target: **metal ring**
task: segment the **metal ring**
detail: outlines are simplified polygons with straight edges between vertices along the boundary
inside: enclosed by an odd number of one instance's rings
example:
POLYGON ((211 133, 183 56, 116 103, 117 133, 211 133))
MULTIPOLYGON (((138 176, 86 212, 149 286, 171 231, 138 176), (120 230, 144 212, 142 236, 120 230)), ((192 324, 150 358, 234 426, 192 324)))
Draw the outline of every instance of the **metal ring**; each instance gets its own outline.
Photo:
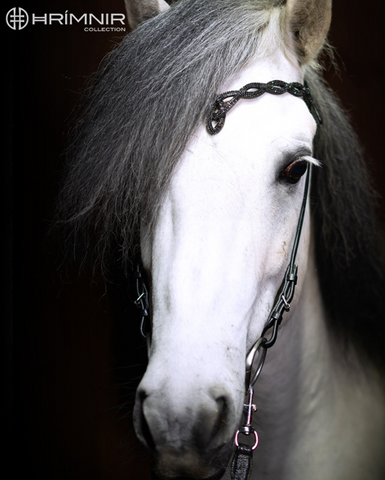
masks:
POLYGON ((145 338, 147 338, 147 335, 145 331, 145 327, 146 319, 148 315, 147 314, 143 314, 142 316, 140 328, 141 335, 145 338))
POLYGON ((275 319, 275 320, 272 325, 267 328, 269 329, 273 327, 273 331, 269 340, 266 340, 264 343, 264 348, 266 349, 270 348, 274 345, 277 338, 278 330, 279 319, 275 319))
MULTIPOLYGON (((254 429, 253 431, 255 439, 255 441, 253 447, 250 448, 253 450, 254 450, 257 448, 259 441, 258 435, 256 431, 254 429)), ((239 441, 238 439, 240 431, 238 430, 237 430, 234 441, 236 446, 239 447, 239 441)))
POLYGON ((245 377, 246 385, 246 390, 248 390, 250 386, 254 385, 261 372, 265 360, 266 354, 266 348, 264 348, 264 344, 266 341, 266 337, 262 337, 257 340, 250 350, 246 358, 246 379, 245 377), (252 379, 250 379, 255 356, 258 351, 262 346, 263 350, 260 356, 258 365, 255 373, 252 379))

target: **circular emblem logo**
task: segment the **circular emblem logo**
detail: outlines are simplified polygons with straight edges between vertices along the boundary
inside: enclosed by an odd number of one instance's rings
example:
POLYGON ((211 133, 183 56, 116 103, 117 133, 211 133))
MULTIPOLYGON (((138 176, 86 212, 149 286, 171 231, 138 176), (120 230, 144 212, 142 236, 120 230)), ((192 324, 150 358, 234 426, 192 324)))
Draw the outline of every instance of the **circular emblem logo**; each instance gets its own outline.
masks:
POLYGON ((29 19, 28 13, 23 9, 19 7, 15 7, 8 11, 7 15, 6 16, 6 22, 8 26, 9 27, 14 30, 20 30, 26 27, 28 23, 29 19))

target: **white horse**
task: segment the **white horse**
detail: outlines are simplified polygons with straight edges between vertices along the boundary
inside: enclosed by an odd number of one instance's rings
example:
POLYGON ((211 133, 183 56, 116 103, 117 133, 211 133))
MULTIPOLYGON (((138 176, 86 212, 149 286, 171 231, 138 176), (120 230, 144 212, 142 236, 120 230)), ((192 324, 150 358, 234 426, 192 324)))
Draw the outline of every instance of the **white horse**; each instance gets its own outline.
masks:
MULTIPOLYGON (((298 282, 289 312, 285 314, 274 347, 268 350, 264 367, 255 387, 254 403, 258 406, 254 426, 261 439, 255 453, 251 479, 380 480, 384 474, 385 417, 381 371, 360 347, 361 331, 369 330, 373 338, 380 334, 375 322, 351 327, 352 334, 343 335, 344 325, 331 310, 341 294, 341 312, 352 294, 346 315, 350 317, 358 294, 349 289, 357 279, 339 257, 360 258, 359 248, 350 256, 350 236, 340 227, 359 211, 367 210, 367 193, 361 194, 360 181, 351 181, 358 154, 351 131, 333 96, 317 77, 317 58, 324 45, 331 18, 331 0, 293 0, 281 1, 233 0, 183 1, 170 8, 163 0, 125 0, 132 31, 124 53, 119 47, 114 55, 133 62, 134 68, 110 61, 95 92, 99 107, 93 111, 92 129, 70 181, 90 188, 73 188, 72 197, 88 194, 88 202, 76 199, 78 207, 73 219, 86 218, 90 211, 101 211, 100 218, 106 218, 109 204, 123 226, 121 236, 128 238, 126 219, 131 218, 136 204, 142 262, 150 282, 151 336, 148 367, 137 391, 134 419, 137 436, 154 453, 154 469, 161 478, 218 478, 224 474, 234 447, 234 436, 241 423, 245 392, 245 359, 250 348, 263 334, 290 259, 303 199, 306 173, 312 167, 312 198, 309 194, 297 255, 298 282), (307 80, 325 123, 318 127, 309 105, 289 92, 277 95, 266 93, 254 99, 240 99, 227 114, 222 130, 211 136, 203 120, 213 101, 211 85, 216 94, 239 90, 252 82, 268 83, 273 80, 303 84, 307 80), (115 126, 114 111, 105 98, 110 91, 128 118, 145 117, 137 131, 126 122, 115 126), (330 258, 319 249, 332 229, 342 232, 330 258), (338 199, 338 181, 332 174, 339 169, 342 184, 345 170, 352 196, 338 199), (242 46, 229 26, 217 27, 228 13, 240 20, 232 29, 245 32, 242 46), (108 157, 98 188, 92 191, 90 178, 108 157), (118 196, 128 183, 136 186, 126 190, 121 206, 136 188, 135 200, 120 209, 118 196), (337 291, 343 268, 350 274, 345 293, 337 291), (127 93, 114 78, 128 77, 126 89, 135 87, 138 97, 127 93), (205 55, 218 64, 211 70, 204 70, 199 61, 205 55), (112 148, 123 134, 126 144, 119 150, 120 164, 112 148), (147 148, 156 153, 143 155, 145 164, 135 160, 138 151, 147 148), (112 112, 99 129, 98 114, 104 109, 112 112), (174 163, 159 171, 164 158, 176 154, 174 163), (155 189, 155 193, 145 214, 144 198, 155 189), (240 57, 230 68, 226 62, 233 55, 240 57), (331 265, 337 268, 329 280, 326 276, 331 265), (187 130, 182 148, 176 141, 187 130), (317 203, 327 212, 317 217, 317 203), (99 143, 93 154, 90 149, 93 141, 99 143), (346 244, 346 253, 334 254, 346 244), (319 182, 329 174, 327 186, 319 182), (243 55, 245 44, 253 50, 243 55), (323 195, 331 197, 328 205, 323 195)), ((352 236, 364 234, 363 224, 351 227, 352 236)), ((112 228, 108 219, 104 232, 112 228)))

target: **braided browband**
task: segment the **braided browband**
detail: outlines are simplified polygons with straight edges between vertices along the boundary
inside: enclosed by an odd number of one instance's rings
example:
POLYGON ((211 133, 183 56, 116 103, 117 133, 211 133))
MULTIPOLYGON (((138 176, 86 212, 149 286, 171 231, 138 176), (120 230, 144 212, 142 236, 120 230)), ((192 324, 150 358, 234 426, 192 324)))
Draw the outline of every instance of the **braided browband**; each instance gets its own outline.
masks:
POLYGON ((208 132, 212 135, 217 134, 223 127, 227 112, 241 99, 247 99, 259 97, 265 93, 269 93, 275 95, 280 95, 285 93, 289 93, 294 96, 301 97, 305 102, 318 125, 322 125, 322 119, 318 110, 313 100, 307 83, 302 84, 297 82, 289 83, 278 80, 274 80, 267 83, 252 83, 248 84, 239 90, 229 91, 219 95, 211 107, 211 111, 206 124, 208 132))

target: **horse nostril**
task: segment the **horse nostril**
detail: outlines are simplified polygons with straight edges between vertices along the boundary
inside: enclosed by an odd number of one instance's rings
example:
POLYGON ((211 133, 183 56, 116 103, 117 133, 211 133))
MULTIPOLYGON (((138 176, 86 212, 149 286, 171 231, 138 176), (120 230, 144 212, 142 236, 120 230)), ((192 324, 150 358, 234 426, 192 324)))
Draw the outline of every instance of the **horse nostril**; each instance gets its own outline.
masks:
POLYGON ((138 391, 137 402, 135 406, 136 411, 135 418, 136 418, 135 423, 136 434, 146 446, 148 449, 153 450, 155 449, 155 443, 148 424, 144 414, 143 407, 144 402, 148 396, 145 391, 138 391))
POLYGON ((197 443, 199 447, 205 449, 209 445, 213 443, 218 443, 220 440, 222 432, 224 431, 228 420, 228 402, 225 396, 221 396, 215 399, 216 406, 215 411, 215 418, 210 422, 208 418, 204 419, 204 424, 208 425, 211 423, 212 427, 208 430, 206 435, 202 435, 202 429, 199 437, 197 435, 197 443))
POLYGON ((218 414, 217 421, 214 427, 216 430, 215 434, 216 433, 223 428, 224 428, 227 422, 228 410, 228 404, 227 400, 225 396, 222 396, 218 398, 217 397, 216 402, 218 406, 218 414))
POLYGON ((187 401, 175 403, 171 397, 165 402, 163 390, 160 389, 150 393, 141 387, 137 393, 134 415, 134 424, 137 435, 141 442, 150 450, 154 452, 164 451, 168 449, 169 453, 183 445, 189 449, 197 449, 194 451, 206 452, 210 449, 221 448, 229 442, 229 432, 233 430, 230 424, 231 412, 231 396, 215 394, 202 395, 201 401, 192 404, 187 401))

